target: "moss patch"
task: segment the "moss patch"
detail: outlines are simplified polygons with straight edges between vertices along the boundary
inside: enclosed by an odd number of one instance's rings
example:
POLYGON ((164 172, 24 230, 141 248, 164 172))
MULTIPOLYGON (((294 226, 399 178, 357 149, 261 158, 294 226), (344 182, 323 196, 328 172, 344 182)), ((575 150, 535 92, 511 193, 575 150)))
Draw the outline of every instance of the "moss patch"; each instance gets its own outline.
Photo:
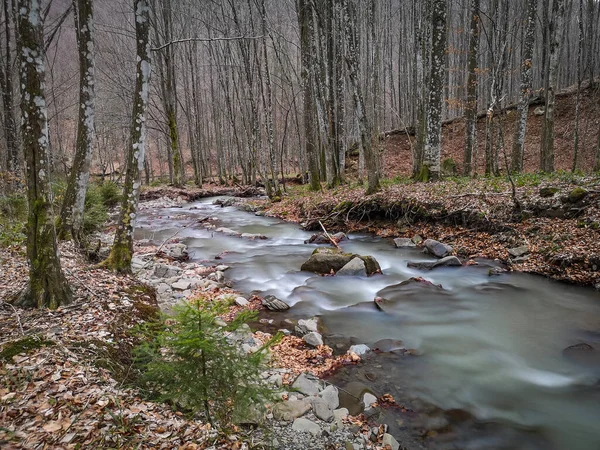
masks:
POLYGON ((31 336, 27 336, 16 341, 7 343, 0 353, 0 360, 10 362, 14 356, 21 354, 26 354, 34 350, 47 346, 51 346, 56 345, 54 341, 46 339, 38 335, 33 335, 31 336))

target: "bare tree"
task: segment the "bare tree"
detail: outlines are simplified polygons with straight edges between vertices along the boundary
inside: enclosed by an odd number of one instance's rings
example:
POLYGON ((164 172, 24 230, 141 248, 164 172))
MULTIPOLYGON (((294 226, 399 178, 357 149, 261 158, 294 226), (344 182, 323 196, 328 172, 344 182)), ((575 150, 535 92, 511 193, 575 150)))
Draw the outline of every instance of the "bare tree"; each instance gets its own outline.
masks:
POLYGON ((427 130, 424 149, 423 172, 420 177, 421 181, 438 180, 441 176, 440 162, 441 158, 442 116, 444 87, 446 76, 446 66, 445 61, 446 57, 447 9, 447 0, 433 0, 431 6, 431 39, 430 86, 427 107, 427 130))
POLYGON ((480 17, 480 0, 471 0, 471 19, 469 41, 468 72, 467 83, 466 116, 466 134, 464 154, 464 158, 463 175, 468 176, 473 175, 473 158, 474 150, 477 146, 476 134, 477 128, 477 89, 478 77, 477 79, 478 60, 480 17))
POLYGON ((75 155, 60 214, 60 220, 59 237, 64 238, 70 236, 77 242, 81 242, 82 237, 85 200, 88 184, 95 138, 95 125, 94 121, 95 107, 95 66, 93 4, 91 0, 73 0, 73 7, 79 59, 79 113, 75 155))
POLYGON ((372 126, 368 119, 362 92, 359 80, 359 67, 358 63, 360 47, 356 24, 356 12, 355 7, 351 0, 344 0, 345 30, 347 41, 347 51, 346 60, 348 71, 348 76, 351 84, 355 111, 358 123, 360 135, 360 140, 364 153, 367 172, 367 185, 366 194, 370 195, 380 190, 379 156, 373 148, 373 131, 372 126))
POLYGON ((18 143, 17 128, 14 113, 13 89, 12 64, 13 53, 11 49, 12 23, 12 9, 10 4, 10 0, 3 0, 4 22, 4 60, 0 70, 0 89, 2 92, 4 125, 4 135, 6 147, 6 167, 8 171, 14 178, 12 185, 20 175, 20 159, 18 149, 18 143))
POLYGON ((137 57, 136 80, 133 103, 132 120, 130 135, 130 144, 127 157, 127 169, 119 217, 113 245, 109 256, 103 265, 111 269, 121 272, 130 272, 133 252, 133 236, 140 192, 140 176, 144 166, 146 139, 146 113, 149 101, 149 87, 151 71, 151 62, 149 37, 150 19, 150 9, 148 0, 134 0, 137 57))
POLYGON ((527 123, 527 119, 529 111, 529 103, 532 91, 532 84, 533 62, 532 62, 535 39, 536 10, 537 4, 537 0, 528 0, 527 5, 527 26, 525 32, 525 40, 523 50, 521 69, 521 94, 518 109, 518 116, 513 145, 511 160, 511 170, 514 172, 520 172, 523 168, 524 149, 527 123))
POLYGON ((33 0, 18 0, 18 28, 19 32, 18 47, 20 66, 21 100, 21 129, 24 155, 26 164, 27 194, 29 208, 27 227, 27 254, 29 262, 29 283, 27 289, 17 301, 19 305, 27 306, 56 308, 71 301, 72 295, 61 268, 57 245, 56 234, 51 206, 52 194, 49 176, 48 146, 49 142, 45 90, 45 52, 43 34, 43 20, 40 9, 40 2, 33 0))
POLYGON ((313 0, 297 0, 297 6, 298 20, 299 20, 302 67, 302 81, 303 85, 304 113, 305 150, 308 160, 309 181, 311 190, 316 191, 321 190, 317 150, 315 143, 316 136, 313 124, 315 114, 314 93, 311 77, 312 64, 314 64, 313 55, 311 55, 313 28, 312 18, 313 12, 313 0))
POLYGON ((552 11, 552 19, 550 23, 549 38, 549 60, 548 79, 546 95, 546 104, 541 142, 540 163, 540 169, 545 172, 550 172, 554 171, 554 133, 555 97, 557 88, 557 84, 561 43, 563 36, 565 16, 566 0, 554 0, 552 11))

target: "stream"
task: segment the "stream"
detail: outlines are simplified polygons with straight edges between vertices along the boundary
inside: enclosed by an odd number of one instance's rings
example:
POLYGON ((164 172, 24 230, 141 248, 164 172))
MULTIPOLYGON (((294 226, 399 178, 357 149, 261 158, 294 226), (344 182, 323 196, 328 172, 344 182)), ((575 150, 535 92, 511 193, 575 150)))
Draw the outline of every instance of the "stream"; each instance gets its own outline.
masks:
POLYGON ((381 420, 390 425, 390 433, 404 438, 406 448, 475 449, 542 449, 577 450, 600 449, 600 293, 592 289, 563 284, 540 277, 515 272, 489 277, 490 261, 479 261, 479 265, 456 268, 439 268, 428 272, 407 268, 407 261, 433 260, 418 249, 395 249, 391 240, 364 234, 352 234, 340 244, 344 251, 376 257, 384 274, 370 277, 324 277, 298 270, 317 246, 303 243, 312 235, 294 224, 212 204, 214 197, 179 207, 144 212, 138 219, 136 237, 161 242, 178 231, 177 237, 188 246, 191 260, 225 264, 231 267, 225 274, 235 289, 247 294, 274 295, 292 306, 288 312, 266 315, 277 320, 319 316, 323 324, 325 342, 332 346, 359 343, 404 347, 411 352, 396 351, 370 356, 363 365, 345 367, 330 380, 341 386, 362 386, 378 395, 390 393, 403 408, 384 411, 381 420), (373 299, 378 291, 418 275, 443 286, 444 291, 414 290, 392 293, 385 313, 374 307, 373 299), (267 240, 249 240, 208 231, 197 224, 199 217, 218 217, 219 225, 241 232, 267 235, 267 240), (564 348, 585 342, 597 350, 563 353, 564 348))

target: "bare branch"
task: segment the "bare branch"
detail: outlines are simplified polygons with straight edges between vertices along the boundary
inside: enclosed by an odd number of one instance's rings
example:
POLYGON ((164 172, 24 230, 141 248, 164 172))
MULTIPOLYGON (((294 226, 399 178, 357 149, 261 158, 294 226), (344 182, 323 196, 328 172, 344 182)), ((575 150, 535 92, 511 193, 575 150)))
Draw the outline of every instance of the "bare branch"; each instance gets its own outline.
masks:
POLYGON ((170 46, 174 44, 180 43, 193 42, 209 42, 222 41, 245 40, 261 39, 265 37, 261 35, 262 36, 243 36, 231 37, 209 38, 189 38, 174 40, 151 49, 153 51, 159 51, 170 46))

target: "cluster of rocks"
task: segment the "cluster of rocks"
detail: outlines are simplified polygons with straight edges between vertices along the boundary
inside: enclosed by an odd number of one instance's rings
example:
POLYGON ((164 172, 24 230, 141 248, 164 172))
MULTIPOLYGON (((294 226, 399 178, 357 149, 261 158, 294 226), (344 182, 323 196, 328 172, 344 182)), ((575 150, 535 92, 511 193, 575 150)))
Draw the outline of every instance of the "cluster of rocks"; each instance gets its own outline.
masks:
POLYGON ((160 253, 165 258, 156 258, 156 253, 138 254, 132 260, 132 271, 142 281, 152 286, 156 289, 158 303, 162 307, 170 307, 182 300, 189 297, 198 292, 212 292, 227 286, 224 273, 229 267, 225 265, 207 266, 196 263, 184 262, 187 254, 187 247, 181 243, 170 243, 162 246, 160 253))
MULTIPOLYGON (((327 385, 324 381, 309 373, 301 373, 286 391, 280 392, 283 401, 275 404, 267 418, 272 421, 272 448, 299 449, 321 449, 333 446, 350 450, 360 450, 374 447, 375 443, 383 446, 388 445, 394 450, 399 448, 398 442, 388 433, 385 425, 372 427, 367 431, 348 420, 349 414, 348 408, 340 407, 340 394, 338 388, 332 385, 327 385)), ((364 392, 360 400, 364 410, 375 409, 371 405, 378 400, 372 393, 364 392)), ((270 373, 263 375, 279 387, 280 373, 270 373)))
POLYGON ((406 264, 409 268, 413 268, 421 270, 431 270, 440 267, 459 267, 463 265, 461 261, 458 257, 451 255, 454 251, 450 245, 431 239, 426 239, 425 241, 419 236, 417 235, 412 238, 398 238, 394 239, 394 245, 398 248, 414 248, 418 245, 423 247, 423 251, 426 253, 439 258, 437 261, 430 261, 420 262, 410 261, 406 264))
POLYGON ((337 276, 368 276, 382 272, 379 264, 376 259, 371 256, 365 256, 349 253, 344 253, 341 249, 328 248, 324 247, 315 249, 310 258, 301 266, 301 270, 325 275, 334 274, 337 276))
POLYGON ((182 197, 183 196, 173 197, 164 196, 159 198, 145 201, 139 203, 138 211, 149 210, 154 210, 164 208, 180 208, 187 200, 182 197))
POLYGON ((260 234, 244 233, 240 233, 225 227, 218 227, 220 228, 215 228, 214 232, 220 233, 226 236, 231 236, 243 238, 252 240, 259 239, 263 240, 264 239, 269 239, 265 236, 260 234))

